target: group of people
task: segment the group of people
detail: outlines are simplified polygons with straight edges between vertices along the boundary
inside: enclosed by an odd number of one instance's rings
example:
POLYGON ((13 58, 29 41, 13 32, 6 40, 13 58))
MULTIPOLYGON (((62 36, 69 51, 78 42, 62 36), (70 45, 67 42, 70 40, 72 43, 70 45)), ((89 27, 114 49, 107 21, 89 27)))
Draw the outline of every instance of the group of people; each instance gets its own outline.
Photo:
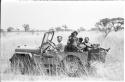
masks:
POLYGON ((68 38, 67 45, 64 47, 62 43, 62 41, 63 37, 61 36, 57 36, 57 40, 58 42, 57 46, 57 50, 61 52, 64 51, 72 52, 83 51, 88 51, 91 47, 92 49, 92 45, 89 41, 89 38, 87 37, 86 36, 83 41, 83 38, 80 37, 80 38, 77 37, 78 33, 79 32, 75 31, 73 32, 72 32, 70 36, 68 38))

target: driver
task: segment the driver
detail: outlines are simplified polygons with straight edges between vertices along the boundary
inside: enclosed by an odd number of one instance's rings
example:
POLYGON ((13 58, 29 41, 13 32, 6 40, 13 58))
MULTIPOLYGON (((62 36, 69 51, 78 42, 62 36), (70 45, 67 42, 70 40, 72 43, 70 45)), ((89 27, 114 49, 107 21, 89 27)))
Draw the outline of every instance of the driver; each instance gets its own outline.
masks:
POLYGON ((63 52, 64 51, 64 47, 62 43, 62 41, 63 37, 61 36, 57 36, 57 40, 58 44, 57 43, 56 48, 59 52, 63 52))

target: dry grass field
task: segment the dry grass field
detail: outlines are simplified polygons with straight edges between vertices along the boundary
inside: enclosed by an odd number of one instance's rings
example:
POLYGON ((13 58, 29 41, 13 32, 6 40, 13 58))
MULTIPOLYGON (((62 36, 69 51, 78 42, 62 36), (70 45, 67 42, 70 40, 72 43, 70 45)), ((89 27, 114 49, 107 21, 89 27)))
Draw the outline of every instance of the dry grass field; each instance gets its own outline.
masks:
MULTIPOLYGON (((124 31, 115 32, 111 32, 104 40, 104 36, 103 34, 99 32, 90 31, 86 31, 84 32, 80 32, 78 36, 79 37, 83 37, 87 36, 90 38, 90 42, 93 43, 100 43, 102 48, 108 48, 110 47, 111 49, 108 54, 106 59, 106 63, 102 65, 103 64, 96 63, 95 65, 97 69, 97 74, 94 76, 82 77, 78 79, 87 80, 118 80, 123 81, 124 79, 124 31)), ((10 59, 14 52, 14 50, 18 45, 22 45, 26 44, 35 47, 33 46, 39 47, 42 41, 43 33, 19 33, 14 32, 10 33, 7 33, 1 34, 1 40, 0 53, 1 53, 0 57, 0 61, 1 77, 2 80, 37 80, 44 79, 42 80, 51 79, 70 79, 65 76, 63 76, 65 78, 61 78, 63 77, 61 76, 57 78, 58 77, 40 76, 29 76, 25 75, 15 74, 9 71, 10 67, 9 63, 10 64, 9 59, 9 57, 10 59)), ((68 36, 70 35, 70 32, 56 32, 53 41, 55 43, 57 43, 56 38, 59 35, 63 36, 63 43, 66 44, 68 36)))

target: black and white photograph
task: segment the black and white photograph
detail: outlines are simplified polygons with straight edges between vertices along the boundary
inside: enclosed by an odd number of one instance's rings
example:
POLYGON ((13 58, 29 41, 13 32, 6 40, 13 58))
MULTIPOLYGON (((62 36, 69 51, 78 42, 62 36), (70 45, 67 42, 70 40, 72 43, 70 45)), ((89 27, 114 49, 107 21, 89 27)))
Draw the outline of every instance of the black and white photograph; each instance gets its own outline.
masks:
POLYGON ((1 0, 1 15, 0 38, 0 76, 1 82, 14 81, 19 81, 23 82, 26 81, 30 82, 35 81, 35 82, 40 81, 40 82, 45 81, 50 81, 59 80, 70 81, 72 80, 77 82, 77 80, 84 81, 124 81, 124 13, 125 8, 123 0, 118 0, 120 1, 115 0, 109 1, 108 0, 98 1, 91 0, 85 1, 78 1, 72 0, 68 1, 38 0, 1 0))

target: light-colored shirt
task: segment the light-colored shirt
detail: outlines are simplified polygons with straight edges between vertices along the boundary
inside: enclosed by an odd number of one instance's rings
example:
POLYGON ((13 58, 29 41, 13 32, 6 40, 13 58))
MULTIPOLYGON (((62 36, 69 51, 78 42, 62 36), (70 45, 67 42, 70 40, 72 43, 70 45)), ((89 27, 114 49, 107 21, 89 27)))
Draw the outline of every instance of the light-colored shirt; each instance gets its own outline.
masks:
POLYGON ((56 46, 56 48, 59 52, 63 52, 64 51, 64 47, 62 43, 58 43, 56 46))

